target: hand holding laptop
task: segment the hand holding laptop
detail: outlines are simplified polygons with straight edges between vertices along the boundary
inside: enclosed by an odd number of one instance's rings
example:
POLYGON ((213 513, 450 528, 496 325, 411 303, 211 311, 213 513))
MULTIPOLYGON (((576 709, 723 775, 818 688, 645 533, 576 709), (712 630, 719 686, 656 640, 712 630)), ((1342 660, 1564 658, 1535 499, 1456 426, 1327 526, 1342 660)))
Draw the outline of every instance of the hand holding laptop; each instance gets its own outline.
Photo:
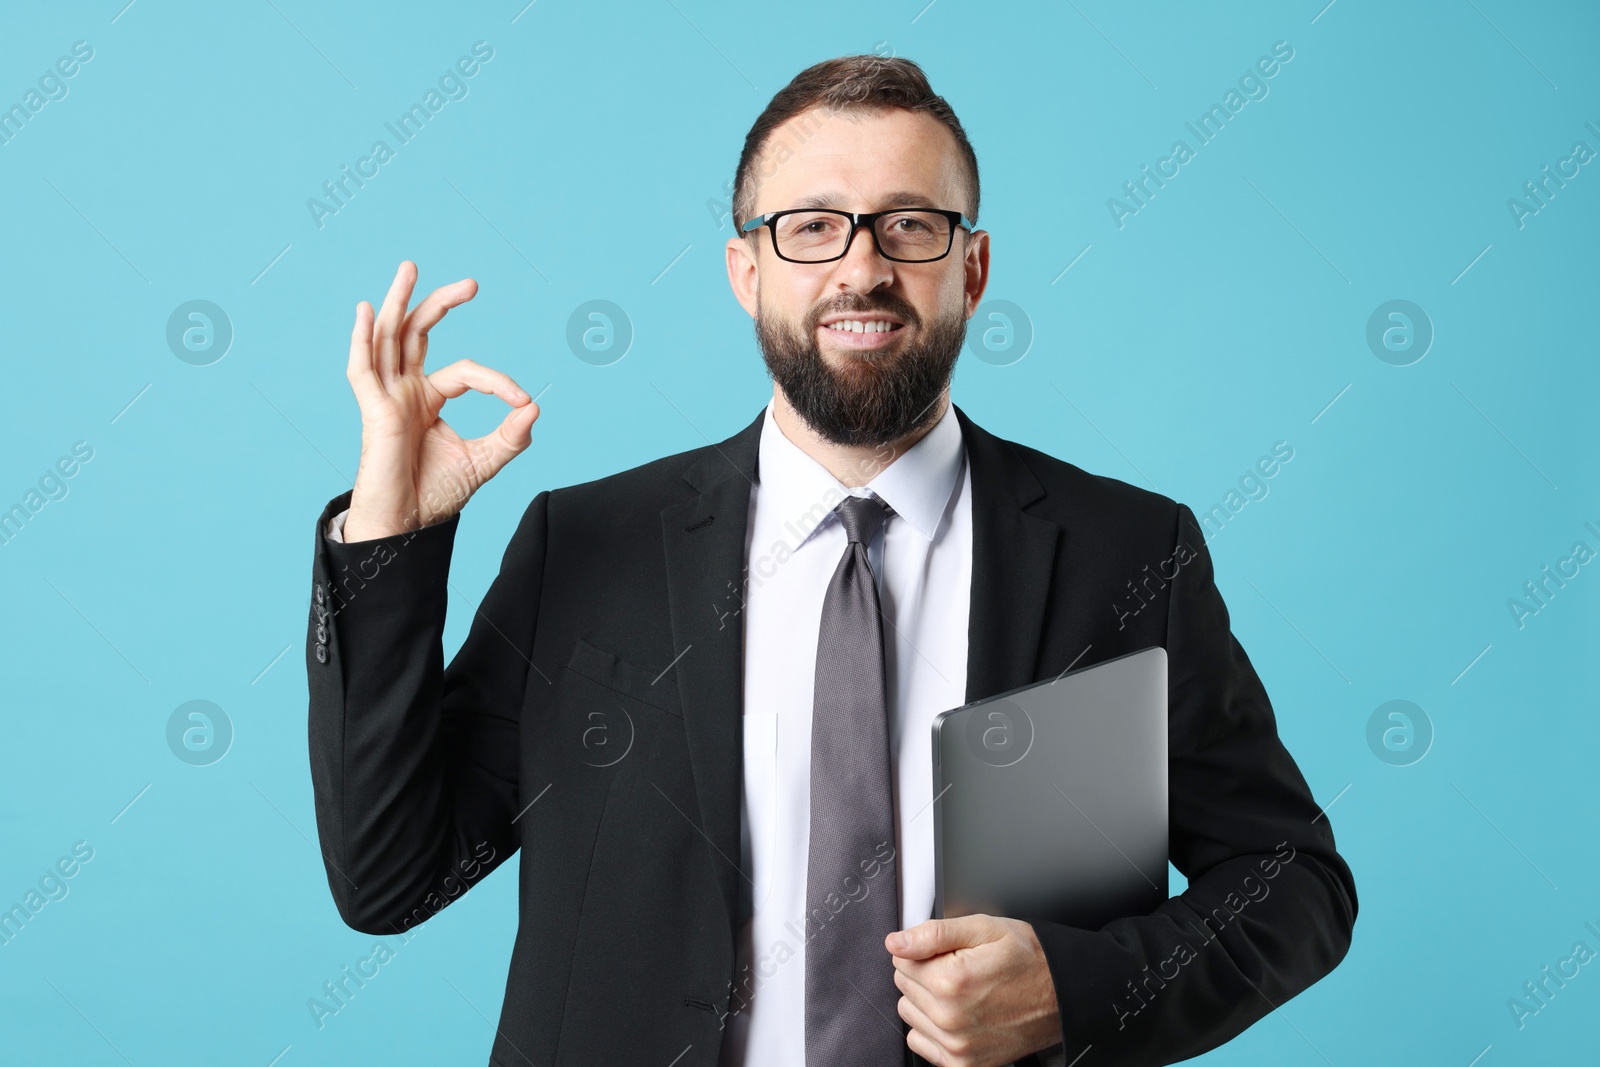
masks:
POLYGON ((906 1039, 910 1048, 923 1058, 945 1063, 952 1054, 974 1063, 1003 1064, 1062 1041, 1057 995, 1040 945, 1029 922, 980 914, 948 919, 930 919, 886 938, 886 946, 894 956, 895 982, 909 1005, 902 1001, 902 1013, 913 1029, 906 1039))

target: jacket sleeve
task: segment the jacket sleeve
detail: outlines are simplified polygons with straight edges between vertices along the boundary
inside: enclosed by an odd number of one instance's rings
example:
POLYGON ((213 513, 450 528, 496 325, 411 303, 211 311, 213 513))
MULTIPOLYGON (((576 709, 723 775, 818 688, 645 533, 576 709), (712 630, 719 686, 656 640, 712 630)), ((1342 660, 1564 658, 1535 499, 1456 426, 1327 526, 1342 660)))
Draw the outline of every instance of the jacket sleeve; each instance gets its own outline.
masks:
POLYGON ((349 491, 331 501, 317 521, 307 652, 310 760, 318 835, 332 894, 342 920, 357 930, 374 934, 397 933, 434 915, 515 852, 517 837, 519 728, 542 582, 548 493, 540 493, 527 508, 462 645, 447 667, 442 666, 449 563, 459 516, 388 538, 341 544, 325 536, 329 519, 350 505, 349 491))
POLYGON ((1147 915, 1116 919, 1097 931, 1041 922, 1035 925, 1057 992, 1068 1061, 1092 1046, 1082 1064, 1159 1065, 1194 1057, 1227 1041, 1329 972, 1347 953, 1358 908, 1353 878, 1299 769, 1280 741, 1268 695, 1231 629, 1202 533, 1190 508, 1179 503, 1167 623, 1169 674, 1169 847, 1171 862, 1188 879, 1188 888, 1147 915))

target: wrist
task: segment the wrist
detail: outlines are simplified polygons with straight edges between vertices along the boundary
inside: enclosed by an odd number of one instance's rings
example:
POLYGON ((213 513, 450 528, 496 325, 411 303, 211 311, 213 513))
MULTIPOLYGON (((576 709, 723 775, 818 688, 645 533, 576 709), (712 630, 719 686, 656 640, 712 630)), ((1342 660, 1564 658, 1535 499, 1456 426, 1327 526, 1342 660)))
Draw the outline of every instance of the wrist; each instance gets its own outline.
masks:
POLYGON ((353 504, 345 518, 341 531, 342 539, 347 543, 381 539, 403 533, 421 524, 414 520, 409 524, 392 516, 375 516, 353 504))

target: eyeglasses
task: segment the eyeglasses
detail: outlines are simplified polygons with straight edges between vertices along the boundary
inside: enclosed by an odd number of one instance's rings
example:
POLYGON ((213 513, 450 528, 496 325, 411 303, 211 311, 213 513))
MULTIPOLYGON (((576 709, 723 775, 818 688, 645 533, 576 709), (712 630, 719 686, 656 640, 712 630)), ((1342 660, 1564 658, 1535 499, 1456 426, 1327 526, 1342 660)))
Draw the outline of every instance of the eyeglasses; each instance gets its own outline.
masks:
POLYGON ((783 260, 801 263, 829 262, 844 257, 858 227, 868 227, 879 255, 896 262, 929 262, 944 258, 950 251, 957 226, 973 232, 976 225, 958 210, 900 208, 877 212, 856 213, 830 209, 792 209, 770 212, 751 219, 740 227, 741 235, 766 225, 770 229, 775 253, 783 260))

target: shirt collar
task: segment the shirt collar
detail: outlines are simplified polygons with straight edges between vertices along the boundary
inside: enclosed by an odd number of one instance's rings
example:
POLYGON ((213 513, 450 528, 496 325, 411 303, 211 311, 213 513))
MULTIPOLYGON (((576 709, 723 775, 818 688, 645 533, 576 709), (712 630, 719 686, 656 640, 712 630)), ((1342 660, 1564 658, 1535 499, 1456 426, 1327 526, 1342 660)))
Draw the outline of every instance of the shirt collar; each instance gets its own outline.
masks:
POLYGON ((766 407, 759 444, 757 474, 761 494, 772 494, 771 501, 798 549, 832 513, 832 509, 848 495, 867 495, 868 489, 893 508, 895 514, 929 541, 933 540, 960 475, 965 448, 953 404, 948 404, 939 421, 904 453, 893 459, 862 487, 848 488, 784 434, 773 416, 775 397, 766 407))

